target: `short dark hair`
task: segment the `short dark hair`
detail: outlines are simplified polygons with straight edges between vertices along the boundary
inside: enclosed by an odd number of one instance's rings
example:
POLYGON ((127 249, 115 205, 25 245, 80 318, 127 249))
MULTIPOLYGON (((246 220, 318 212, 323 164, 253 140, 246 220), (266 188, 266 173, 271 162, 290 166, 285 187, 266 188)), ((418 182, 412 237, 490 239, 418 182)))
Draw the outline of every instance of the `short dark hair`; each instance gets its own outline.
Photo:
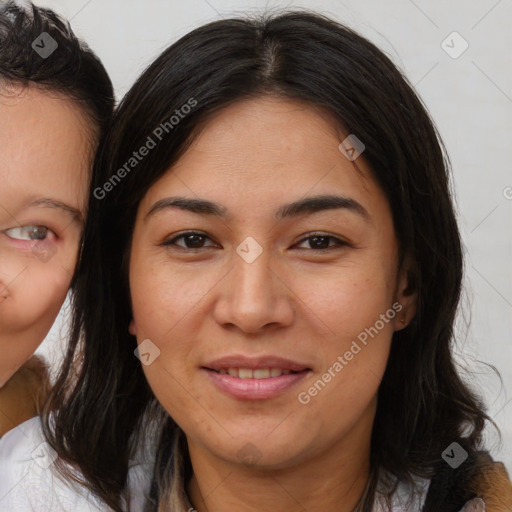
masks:
POLYGON ((100 134, 104 133, 110 121, 115 103, 112 83, 102 63, 90 48, 74 34, 68 22, 66 22, 52 10, 36 6, 31 3, 21 6, 11 0, 0 3, 0 88, 3 82, 25 85, 32 83, 50 91, 59 93, 76 101, 90 117, 94 124, 99 127, 100 134), (59 46, 49 55, 43 56, 34 49, 35 45, 43 46, 45 42, 41 37, 44 32, 59 46))
MULTIPOLYGON (((409 281, 419 297, 416 315, 407 327, 394 333, 389 360, 379 391, 371 445, 372 478, 358 510, 370 511, 380 470, 410 482, 413 475, 430 476, 443 466, 442 450, 464 434, 468 451, 479 449, 487 416, 479 399, 459 375, 452 353, 454 321, 459 302, 463 270, 461 242, 451 197, 449 163, 440 138, 426 108, 404 76, 381 50, 352 30, 320 14, 293 11, 252 18, 224 19, 196 28, 163 52, 138 79, 116 110, 113 125, 99 151, 92 187, 100 188, 113 178, 160 124, 193 98, 197 105, 173 128, 162 142, 110 189, 108 196, 100 200, 91 195, 85 233, 84 257, 79 267, 71 345, 54 391, 52 405, 58 411, 55 430, 44 419, 47 438, 63 459, 79 467, 88 486, 116 511, 123 511, 121 501, 126 489, 129 454, 141 419, 156 403, 134 351, 137 339, 128 333, 131 309, 126 262, 138 207, 148 188, 168 171, 197 135, 198 129, 213 113, 241 99, 269 94, 303 101, 326 108, 335 116, 341 127, 365 143, 364 157, 389 202, 402 255, 409 254, 415 263, 409 281), (82 347, 82 363, 77 376, 73 363, 82 347)), ((173 419, 167 418, 157 451, 160 458, 155 465, 156 501, 166 501, 166 489, 158 484, 173 479, 168 458, 173 419)))

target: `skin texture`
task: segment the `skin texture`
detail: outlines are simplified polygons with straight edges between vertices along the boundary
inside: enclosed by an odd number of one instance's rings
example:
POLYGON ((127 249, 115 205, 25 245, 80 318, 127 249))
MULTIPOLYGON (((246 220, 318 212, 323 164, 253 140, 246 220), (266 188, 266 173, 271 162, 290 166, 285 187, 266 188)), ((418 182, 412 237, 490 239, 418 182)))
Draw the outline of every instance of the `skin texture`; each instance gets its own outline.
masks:
POLYGON ((393 331, 403 328, 415 313, 415 296, 407 293, 407 268, 399 269, 398 247, 389 205, 361 156, 351 163, 337 147, 348 134, 341 133, 328 113, 301 102, 267 97, 237 102, 216 114, 176 165, 149 189, 139 207, 131 248, 130 279, 133 314, 130 331, 140 343, 149 338, 160 351, 160 356, 143 368, 157 399, 186 433, 194 474, 186 490, 198 512, 273 510, 352 511, 368 478, 370 439, 378 387, 387 362, 393 331), (249 401, 236 399, 219 391, 202 368, 208 361, 232 354, 249 356, 274 355, 298 361, 311 369, 301 382, 270 399, 249 401), (299 403, 298 394, 309 389, 348 349, 361 332, 373 325, 396 301, 402 305, 401 312, 388 322, 308 404, 299 403), (368 218, 347 209, 331 209, 277 221, 272 214, 280 205, 318 194, 339 194, 356 200, 368 211, 368 218), (226 219, 169 208, 146 217, 153 205, 164 197, 179 196, 212 200, 229 210, 226 219), (264 251, 250 264, 235 251, 247 236, 253 237, 264 251), (205 233, 201 248, 187 248, 185 238, 176 238, 189 229, 205 233), (332 249, 315 249, 310 237, 317 232, 334 237, 325 241, 332 249), (253 453, 253 462, 246 462, 243 453, 253 453), (338 245, 337 238, 349 244, 338 245))
POLYGON ((18 369, 34 352, 49 331, 65 299, 76 263, 83 222, 91 156, 91 129, 82 111, 70 100, 32 86, 25 88, 1 87, 0 92, 0 154, 0 331, 0 385, 4 385, 18 369), (30 226, 43 226, 49 229, 33 230, 30 226))

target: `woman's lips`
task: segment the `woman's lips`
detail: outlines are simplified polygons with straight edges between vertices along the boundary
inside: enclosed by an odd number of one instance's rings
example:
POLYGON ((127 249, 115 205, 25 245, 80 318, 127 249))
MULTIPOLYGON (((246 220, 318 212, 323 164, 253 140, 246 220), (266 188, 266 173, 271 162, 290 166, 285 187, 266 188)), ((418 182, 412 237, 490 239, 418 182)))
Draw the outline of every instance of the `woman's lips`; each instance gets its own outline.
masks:
POLYGON ((252 369, 252 370, 268 368, 270 369, 275 368, 285 370, 289 370, 292 372, 298 372, 309 369, 307 365, 286 358, 273 355, 262 355, 258 357, 242 355, 243 354, 235 354, 226 356, 210 361, 202 365, 205 368, 219 371, 230 368, 247 369, 252 369))
MULTIPOLYGON (((288 370, 280 370, 281 376, 266 377, 266 373, 259 378, 249 376, 250 369, 246 369, 230 368, 231 374, 221 373, 212 369, 203 367, 201 371, 205 371, 214 384, 223 392, 235 398, 249 400, 259 400, 272 398, 294 385, 303 379, 311 370, 307 369, 295 372, 288 370), (240 376, 234 376, 234 370, 237 370, 240 376)), ((257 372, 264 369, 260 369, 251 370, 257 372)), ((277 375, 277 369, 273 372, 277 375)))

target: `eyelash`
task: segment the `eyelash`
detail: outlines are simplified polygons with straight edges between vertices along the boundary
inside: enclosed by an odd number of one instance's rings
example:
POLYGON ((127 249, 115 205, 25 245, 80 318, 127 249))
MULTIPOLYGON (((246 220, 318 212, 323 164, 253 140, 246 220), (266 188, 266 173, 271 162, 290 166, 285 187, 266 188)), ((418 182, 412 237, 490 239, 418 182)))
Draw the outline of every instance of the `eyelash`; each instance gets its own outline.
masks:
MULTIPOLYGON (((330 246, 326 248, 318 249, 308 248, 310 249, 301 248, 298 250, 305 250, 319 252, 323 252, 339 248, 346 246, 350 246, 350 244, 334 236, 323 233, 312 233, 302 239, 296 244, 300 244, 308 240, 315 238, 322 238, 331 239, 336 241, 336 245, 330 246)), ((173 246, 178 247, 182 250, 196 252, 202 249, 208 248, 209 247, 191 248, 185 247, 177 245, 175 242, 180 239, 192 235, 200 236, 204 238, 210 238, 204 233, 196 231, 187 231, 171 239, 165 241, 160 245, 167 247, 173 246)))

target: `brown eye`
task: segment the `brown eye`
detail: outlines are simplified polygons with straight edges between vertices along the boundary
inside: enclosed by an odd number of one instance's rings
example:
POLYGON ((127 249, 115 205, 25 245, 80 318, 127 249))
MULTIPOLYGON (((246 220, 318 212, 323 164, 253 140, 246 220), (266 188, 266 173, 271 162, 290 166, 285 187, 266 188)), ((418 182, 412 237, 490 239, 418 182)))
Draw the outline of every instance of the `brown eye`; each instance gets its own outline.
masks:
POLYGON ((330 235, 322 234, 315 234, 303 239, 300 244, 306 243, 305 242, 309 243, 309 247, 301 247, 302 249, 319 250, 331 249, 336 247, 347 246, 348 244, 336 237, 330 235), (335 242, 334 244, 330 244, 331 240, 335 242))
POLYGON ((164 246, 173 246, 173 245, 187 249, 200 249, 206 247, 204 244, 206 240, 210 240, 208 236, 202 233, 194 232, 187 232, 178 236, 163 243, 164 246), (183 244, 176 243, 177 241, 183 239, 183 244))

